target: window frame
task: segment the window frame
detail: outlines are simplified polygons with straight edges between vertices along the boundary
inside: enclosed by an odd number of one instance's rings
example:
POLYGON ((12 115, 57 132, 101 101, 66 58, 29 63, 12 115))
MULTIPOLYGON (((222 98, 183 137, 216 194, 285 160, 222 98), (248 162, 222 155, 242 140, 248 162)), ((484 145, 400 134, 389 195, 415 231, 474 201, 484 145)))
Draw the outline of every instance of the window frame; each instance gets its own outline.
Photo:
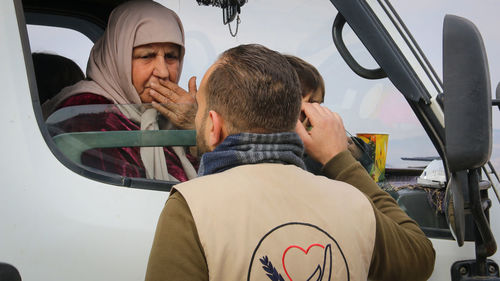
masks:
MULTIPOLYGON (((31 97, 34 113, 42 136, 53 155, 66 167, 77 174, 90 179, 107 184, 124 187, 170 192, 173 185, 178 184, 178 182, 126 177, 79 164, 71 160, 57 147, 56 143, 49 132, 43 116, 37 88, 27 28, 28 23, 34 25, 67 28, 80 33, 89 38, 94 43, 100 36, 104 32, 105 24, 98 20, 92 21, 88 18, 69 14, 64 15, 60 12, 46 11, 29 11, 29 9, 25 12, 20 0, 16 2, 16 10, 24 57, 25 59, 31 97)), ((157 132, 160 137, 162 132, 157 132)))

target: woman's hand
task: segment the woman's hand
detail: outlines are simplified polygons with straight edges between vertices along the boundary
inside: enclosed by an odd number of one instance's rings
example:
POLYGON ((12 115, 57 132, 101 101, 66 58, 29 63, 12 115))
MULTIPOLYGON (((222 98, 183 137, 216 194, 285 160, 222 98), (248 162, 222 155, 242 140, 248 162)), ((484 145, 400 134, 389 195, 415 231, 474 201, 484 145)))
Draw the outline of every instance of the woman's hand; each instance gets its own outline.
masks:
POLYGON ((296 133, 300 136, 304 144, 306 152, 310 157, 324 165, 335 156, 342 151, 347 150, 348 144, 348 139, 341 117, 336 113, 331 111, 327 108, 315 103, 304 103, 302 105, 302 110, 309 121, 311 126, 311 130, 307 130, 299 119, 297 123, 296 128, 296 133))
POLYGON ((197 108, 195 98, 197 90, 196 81, 196 77, 192 76, 189 81, 189 92, 187 92, 175 83, 167 80, 157 80, 160 82, 150 82, 150 95, 154 100, 152 103, 153 107, 172 122, 175 126, 181 129, 195 129, 194 122, 197 108))

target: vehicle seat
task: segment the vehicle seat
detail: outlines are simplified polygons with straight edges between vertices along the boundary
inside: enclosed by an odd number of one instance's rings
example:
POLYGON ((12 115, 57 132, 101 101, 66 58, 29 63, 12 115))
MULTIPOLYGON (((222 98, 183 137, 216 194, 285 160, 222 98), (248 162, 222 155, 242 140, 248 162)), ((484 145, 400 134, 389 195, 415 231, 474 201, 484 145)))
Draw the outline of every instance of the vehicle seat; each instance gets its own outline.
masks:
POLYGON ((41 104, 53 97, 65 87, 72 85, 85 78, 84 74, 78 65, 70 59, 59 55, 46 53, 39 53, 35 52, 32 55, 40 103, 41 104))

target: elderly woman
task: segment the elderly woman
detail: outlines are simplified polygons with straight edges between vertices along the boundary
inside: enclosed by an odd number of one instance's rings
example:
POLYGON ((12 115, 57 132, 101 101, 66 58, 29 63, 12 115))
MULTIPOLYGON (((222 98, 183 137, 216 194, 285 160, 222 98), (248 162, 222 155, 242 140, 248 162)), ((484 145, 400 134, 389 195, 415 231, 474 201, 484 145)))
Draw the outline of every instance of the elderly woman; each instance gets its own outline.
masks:
MULTIPOLYGON (((67 132, 130 130, 191 129, 195 111, 194 95, 196 88, 194 77, 190 80, 189 93, 177 86, 182 68, 184 53, 184 33, 182 24, 178 16, 171 10, 153 1, 132 1, 121 5, 114 9, 110 16, 108 25, 103 35, 95 44, 91 51, 87 68, 87 79, 64 89, 55 97, 43 104, 43 111, 46 116, 61 108, 72 106, 103 104, 113 104, 104 112, 81 114, 57 124, 58 129, 67 132), (167 100, 173 101, 166 105, 159 105, 167 100), (157 109, 161 111, 167 118, 162 118, 157 109), (136 106, 120 106, 126 104, 136 104, 136 106)), ((132 148, 118 148, 96 149, 85 152, 82 156, 82 163, 91 167, 129 177, 143 177, 151 179, 183 181, 196 177, 197 160, 181 147, 136 147, 132 148)))

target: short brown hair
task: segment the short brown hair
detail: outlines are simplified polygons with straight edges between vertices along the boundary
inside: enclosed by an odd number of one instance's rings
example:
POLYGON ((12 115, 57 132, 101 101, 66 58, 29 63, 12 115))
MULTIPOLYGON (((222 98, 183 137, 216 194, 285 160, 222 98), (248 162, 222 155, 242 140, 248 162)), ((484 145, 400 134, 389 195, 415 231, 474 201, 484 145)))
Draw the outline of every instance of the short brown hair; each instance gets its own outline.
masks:
POLYGON ((293 131, 299 116, 301 104, 301 94, 297 74, 282 54, 257 44, 251 44, 237 46, 226 51, 221 55, 214 70, 207 81, 207 110, 216 110, 228 123, 229 134, 234 134, 242 132, 263 133, 269 133, 293 131))
POLYGON ((324 100, 325 92, 325 88, 324 81, 318 70, 314 66, 300 58, 295 56, 286 54, 285 56, 288 61, 294 68, 297 73, 300 80, 301 88, 303 97, 309 93, 313 91, 320 90, 322 100, 324 100))

